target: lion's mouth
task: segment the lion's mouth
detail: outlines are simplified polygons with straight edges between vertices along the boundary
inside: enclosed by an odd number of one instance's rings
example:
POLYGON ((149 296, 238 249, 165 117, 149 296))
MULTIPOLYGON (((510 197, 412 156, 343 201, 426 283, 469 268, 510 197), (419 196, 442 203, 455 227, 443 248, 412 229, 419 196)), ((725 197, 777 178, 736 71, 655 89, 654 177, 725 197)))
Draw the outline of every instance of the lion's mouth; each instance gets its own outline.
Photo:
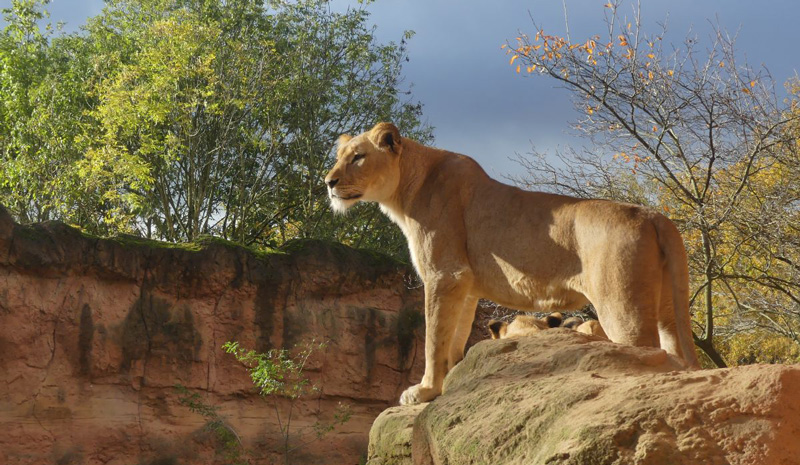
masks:
POLYGON ((362 197, 362 194, 355 194, 348 196, 343 196, 331 193, 331 198, 336 198, 342 200, 353 200, 362 197))

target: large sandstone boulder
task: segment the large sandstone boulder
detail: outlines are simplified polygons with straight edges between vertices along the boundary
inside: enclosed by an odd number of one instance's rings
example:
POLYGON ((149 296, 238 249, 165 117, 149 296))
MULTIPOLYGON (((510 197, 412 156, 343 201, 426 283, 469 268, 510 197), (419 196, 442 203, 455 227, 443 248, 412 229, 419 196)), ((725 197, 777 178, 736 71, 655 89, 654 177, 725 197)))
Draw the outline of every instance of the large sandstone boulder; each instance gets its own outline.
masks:
POLYGON ((148 464, 227 463, 204 418, 178 403, 175 384, 182 384, 215 407, 261 464, 276 459, 281 443, 273 404, 260 400, 242 366, 220 349, 224 341, 237 340, 245 347, 262 350, 293 345, 311 339, 328 342, 328 349, 312 359, 307 371, 322 391, 295 406, 292 430, 330 420, 339 402, 350 405, 354 417, 330 434, 291 453, 295 464, 357 464, 366 452, 368 430, 376 415, 396 402, 401 392, 421 377, 423 349, 421 290, 408 285, 409 269, 383 257, 335 244, 305 241, 273 254, 260 254, 214 240, 183 247, 132 238, 94 239, 60 223, 20 226, 0 206, 0 464, 148 464))
POLYGON ((369 465, 420 464, 506 464, 591 465, 618 464, 667 465, 691 464, 770 465, 800 464, 800 366, 754 366, 688 372, 679 370, 679 362, 659 349, 624 346, 568 330, 556 329, 517 339, 493 340, 477 343, 447 377, 443 395, 422 407, 393 407, 380 415, 370 433, 369 465))

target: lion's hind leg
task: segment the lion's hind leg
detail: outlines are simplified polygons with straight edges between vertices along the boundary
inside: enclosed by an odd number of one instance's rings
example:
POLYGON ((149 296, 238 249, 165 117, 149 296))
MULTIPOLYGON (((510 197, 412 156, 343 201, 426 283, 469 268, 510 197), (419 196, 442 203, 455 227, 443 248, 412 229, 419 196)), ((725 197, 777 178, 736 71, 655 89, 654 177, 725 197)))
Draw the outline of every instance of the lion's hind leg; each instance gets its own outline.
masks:
POLYGON ((595 307, 600 324, 610 340, 617 343, 639 346, 660 347, 658 314, 660 302, 660 279, 653 280, 643 279, 633 283, 622 283, 608 274, 596 286, 593 293, 596 297, 590 295, 589 299, 595 307))

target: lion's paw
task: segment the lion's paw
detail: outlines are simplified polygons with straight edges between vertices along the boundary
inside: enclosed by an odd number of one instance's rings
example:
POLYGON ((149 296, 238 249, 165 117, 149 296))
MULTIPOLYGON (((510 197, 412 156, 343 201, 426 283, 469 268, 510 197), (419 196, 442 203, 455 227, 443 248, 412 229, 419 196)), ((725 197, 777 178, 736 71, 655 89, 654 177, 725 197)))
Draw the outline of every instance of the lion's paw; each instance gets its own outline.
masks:
POLYGON ((421 384, 417 384, 406 389, 402 394, 400 398, 400 405, 414 405, 430 401, 439 395, 441 391, 431 388, 424 388, 421 384))

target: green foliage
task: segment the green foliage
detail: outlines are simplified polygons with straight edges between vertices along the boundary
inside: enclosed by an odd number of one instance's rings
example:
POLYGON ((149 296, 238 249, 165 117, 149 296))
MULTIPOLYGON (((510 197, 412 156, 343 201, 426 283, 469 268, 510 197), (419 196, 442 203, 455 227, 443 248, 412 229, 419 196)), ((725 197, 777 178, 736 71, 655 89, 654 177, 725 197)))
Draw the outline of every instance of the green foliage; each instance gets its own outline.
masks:
POLYGON ((16 0, 4 13, 8 25, 0 37, 0 199, 21 221, 64 220, 95 234, 134 233, 150 238, 174 241, 193 240, 206 233, 249 245, 276 246, 292 238, 325 238, 405 256, 402 234, 373 206, 358 207, 346 222, 330 214, 322 180, 332 161, 332 144, 341 133, 358 133, 380 120, 393 120, 407 135, 429 142, 432 130, 420 122, 421 105, 409 100, 401 85, 401 65, 406 59, 406 33, 398 43, 378 44, 364 6, 334 14, 325 0, 278 1, 240 0, 110 0, 101 14, 90 19, 80 34, 55 34, 50 26, 40 29, 46 1, 16 0))
POLYGON ((231 354, 241 363, 246 366, 254 385, 258 388, 260 395, 265 396, 277 395, 291 399, 296 399, 316 392, 317 388, 303 374, 304 367, 314 350, 321 350, 325 349, 325 344, 308 344, 299 347, 298 353, 293 356, 285 349, 272 349, 265 353, 258 352, 241 348, 236 341, 230 341, 223 344, 223 349, 226 353, 231 354))
POLYGON ((296 430, 292 425, 293 412, 296 400, 321 391, 303 372, 307 363, 315 351, 324 351, 328 344, 313 341, 296 346, 294 353, 286 349, 272 349, 264 353, 242 348, 237 341, 228 341, 223 346, 223 350, 234 357, 245 366, 260 395, 266 399, 272 399, 283 442, 283 452, 285 463, 289 465, 291 453, 309 443, 320 439, 340 425, 346 423, 352 415, 348 405, 339 404, 330 422, 316 422, 310 427, 310 431, 296 430), (287 399, 288 403, 282 415, 279 398, 287 399))

